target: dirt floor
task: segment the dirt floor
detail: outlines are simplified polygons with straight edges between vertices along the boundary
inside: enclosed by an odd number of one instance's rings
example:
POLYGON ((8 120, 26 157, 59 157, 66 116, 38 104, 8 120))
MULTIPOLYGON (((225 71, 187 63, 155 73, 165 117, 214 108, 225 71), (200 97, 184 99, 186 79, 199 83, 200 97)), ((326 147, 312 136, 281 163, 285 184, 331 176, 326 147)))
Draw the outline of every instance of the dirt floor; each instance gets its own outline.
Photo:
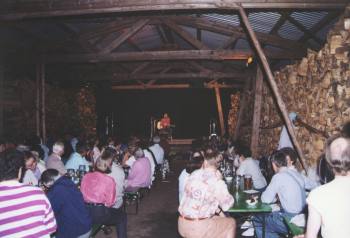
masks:
MULTIPOLYGON (((177 222, 178 214, 177 216, 178 200, 178 177, 186 162, 179 156, 172 160, 171 167, 172 171, 166 181, 158 182, 151 190, 151 192, 142 199, 139 208, 138 214, 135 216, 135 205, 130 205, 127 207, 128 221, 128 238, 181 238, 177 231, 177 222)), ((114 230, 111 234, 105 235, 102 231, 97 234, 96 238, 115 238, 116 236, 114 230)), ((241 237, 238 234, 237 238, 241 237)))

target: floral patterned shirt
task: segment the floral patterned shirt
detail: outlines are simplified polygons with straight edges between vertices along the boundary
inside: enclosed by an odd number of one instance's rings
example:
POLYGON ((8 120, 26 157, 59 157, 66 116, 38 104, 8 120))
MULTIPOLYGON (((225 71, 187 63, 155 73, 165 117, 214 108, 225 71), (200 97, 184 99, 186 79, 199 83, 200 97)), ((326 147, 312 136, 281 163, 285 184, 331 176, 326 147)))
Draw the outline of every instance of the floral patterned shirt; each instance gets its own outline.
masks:
POLYGON ((212 217, 220 206, 223 211, 227 210, 234 204, 234 199, 228 190, 227 186, 223 180, 220 172, 209 169, 200 169, 193 172, 188 179, 186 183, 184 193, 182 198, 180 204, 178 211, 182 216, 195 219, 198 218, 203 218, 212 217))

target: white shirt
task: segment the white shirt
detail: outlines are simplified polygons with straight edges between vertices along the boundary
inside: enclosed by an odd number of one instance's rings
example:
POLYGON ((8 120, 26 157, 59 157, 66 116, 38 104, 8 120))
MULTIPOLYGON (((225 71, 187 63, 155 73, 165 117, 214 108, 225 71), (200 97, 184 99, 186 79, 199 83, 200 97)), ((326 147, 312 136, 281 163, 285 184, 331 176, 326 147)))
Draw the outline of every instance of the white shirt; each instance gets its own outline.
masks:
POLYGON ((183 169, 178 179, 179 183, 179 202, 180 202, 183 196, 184 191, 186 182, 188 178, 190 175, 191 174, 187 173, 186 169, 183 169))
POLYGON ((298 180, 290 173, 290 169, 286 168, 287 167, 282 167, 278 173, 273 176, 271 182, 263 193, 262 192, 261 201, 265 203, 273 203, 276 199, 276 195, 278 195, 281 205, 284 211, 291 213, 297 214, 301 212, 305 205, 305 200, 306 196, 305 191, 301 184, 299 184, 298 180))
POLYGON ((154 178, 155 165, 152 155, 148 150, 144 149, 143 151, 146 158, 148 158, 148 161, 149 159, 151 165, 151 169, 152 181, 156 178, 154 178))
POLYGON ((320 185, 315 176, 314 173, 316 173, 316 171, 312 169, 309 169, 308 172, 308 176, 306 176, 298 171, 295 167, 296 166, 291 166, 287 168, 290 169, 290 172, 300 179, 301 179, 301 184, 303 184, 305 190, 311 190, 319 186, 320 185), (308 177, 309 176, 311 177, 308 177))
POLYGON ((149 147, 149 148, 153 153, 158 164, 159 165, 163 164, 164 160, 164 151, 162 147, 158 144, 154 144, 153 146, 149 147))
POLYGON ((136 160, 134 156, 130 156, 132 157, 129 157, 127 161, 124 163, 127 165, 131 168, 132 167, 136 160))
POLYGON ((101 154, 101 153, 100 149, 96 146, 94 146, 93 149, 93 159, 95 164, 97 160, 100 156, 101 154))
POLYGON ((116 201, 114 205, 113 204, 113 208, 120 208, 123 203, 124 186, 125 180, 125 175, 124 171, 120 166, 113 162, 111 172, 110 174, 107 174, 114 179, 116 186, 116 201))
POLYGON ((350 199, 350 177, 337 176, 334 180, 311 191, 307 199, 307 203, 315 209, 320 213, 322 220, 322 225, 321 232, 323 238, 350 238, 350 225, 349 221, 350 207, 349 197, 350 199))
POLYGON ((258 161, 251 158, 246 158, 240 165, 237 171, 238 176, 239 175, 243 175, 250 174, 252 177, 253 184, 254 188, 259 189, 264 188, 267 184, 265 177, 262 174, 258 164, 258 161))

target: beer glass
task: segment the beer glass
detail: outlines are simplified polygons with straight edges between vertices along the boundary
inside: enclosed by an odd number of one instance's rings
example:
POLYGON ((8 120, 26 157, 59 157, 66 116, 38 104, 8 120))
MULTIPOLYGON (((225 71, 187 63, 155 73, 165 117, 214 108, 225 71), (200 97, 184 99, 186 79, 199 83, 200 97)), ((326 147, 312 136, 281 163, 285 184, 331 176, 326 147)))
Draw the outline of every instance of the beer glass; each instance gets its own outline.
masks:
POLYGON ((245 176, 244 174, 244 190, 248 190, 252 189, 252 176, 250 174, 246 174, 245 176))

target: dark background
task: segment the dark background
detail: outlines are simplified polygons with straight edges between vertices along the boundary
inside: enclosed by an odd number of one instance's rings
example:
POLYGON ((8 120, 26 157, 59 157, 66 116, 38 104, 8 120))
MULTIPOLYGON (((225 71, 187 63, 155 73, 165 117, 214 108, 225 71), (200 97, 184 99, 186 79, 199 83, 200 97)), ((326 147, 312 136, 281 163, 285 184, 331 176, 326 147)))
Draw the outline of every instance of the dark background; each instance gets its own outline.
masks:
MULTIPOLYGON (((158 119, 162 117, 163 113, 168 113, 172 122, 176 127, 173 131, 173 138, 193 138, 209 135, 209 122, 212 117, 219 122, 215 93, 213 89, 196 89, 152 90, 123 91, 113 92, 100 88, 97 98, 98 128, 100 134, 104 134, 106 129, 106 116, 111 121, 113 117, 114 125, 113 134, 120 138, 125 138, 131 135, 146 136, 150 136, 150 119, 152 116, 158 119)), ((221 97, 226 127, 227 129, 227 118, 230 106, 230 95, 234 91, 227 89, 221 89, 221 97)))

